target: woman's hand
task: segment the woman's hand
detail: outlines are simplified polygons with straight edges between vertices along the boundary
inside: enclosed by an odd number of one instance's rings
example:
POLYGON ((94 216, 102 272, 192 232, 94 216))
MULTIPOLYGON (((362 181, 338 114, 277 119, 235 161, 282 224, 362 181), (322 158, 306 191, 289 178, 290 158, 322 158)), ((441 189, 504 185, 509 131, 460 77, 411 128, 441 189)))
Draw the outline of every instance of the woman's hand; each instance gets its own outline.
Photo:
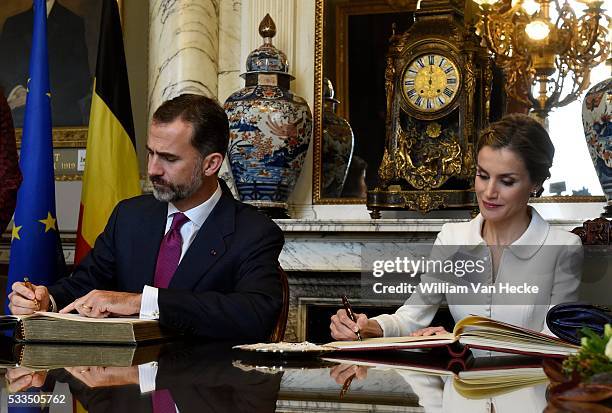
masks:
POLYGON ((432 326, 417 330, 411 333, 410 336, 428 336, 448 333, 448 331, 446 331, 444 327, 440 326, 436 327, 430 327, 432 326))
POLYGON ((363 338, 374 337, 382 337, 383 333, 382 329, 376 320, 370 320, 364 313, 355 314, 356 322, 353 322, 348 316, 348 315, 345 309, 339 309, 336 314, 331 317, 331 321, 330 328, 332 337, 337 340, 357 340, 356 332, 359 331, 363 338))
POLYGON ((333 380, 338 384, 342 385, 346 384, 348 380, 354 377, 360 380, 367 378, 367 373, 368 367, 348 364, 340 364, 330 369, 330 375, 333 380))

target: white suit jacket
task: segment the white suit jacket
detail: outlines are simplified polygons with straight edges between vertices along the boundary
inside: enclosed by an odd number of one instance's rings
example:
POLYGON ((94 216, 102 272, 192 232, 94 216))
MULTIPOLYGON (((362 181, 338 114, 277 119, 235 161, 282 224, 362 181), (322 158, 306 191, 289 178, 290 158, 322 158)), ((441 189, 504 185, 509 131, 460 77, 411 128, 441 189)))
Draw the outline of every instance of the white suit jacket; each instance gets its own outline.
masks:
MULTIPOLYGON (((471 314, 483 316, 550 334, 545 324, 546 313, 553 304, 577 300, 582 266, 582 251, 580 238, 569 232, 553 228, 539 215, 535 209, 531 208, 531 222, 521 237, 503 250, 494 284, 489 268, 488 283, 498 286, 503 283, 536 285, 540 288, 538 294, 508 294, 502 295, 488 294, 479 294, 477 300, 471 302, 462 294, 422 293, 417 289, 395 313, 373 317, 381 326, 385 336, 399 336, 408 335, 415 330, 429 326, 440 304, 446 300, 455 322, 471 314)), ((437 237, 435 245, 442 246, 458 246, 490 254, 481 234, 484 219, 480 214, 470 222, 445 224, 437 237)), ((428 275, 421 277, 422 282, 428 275)))

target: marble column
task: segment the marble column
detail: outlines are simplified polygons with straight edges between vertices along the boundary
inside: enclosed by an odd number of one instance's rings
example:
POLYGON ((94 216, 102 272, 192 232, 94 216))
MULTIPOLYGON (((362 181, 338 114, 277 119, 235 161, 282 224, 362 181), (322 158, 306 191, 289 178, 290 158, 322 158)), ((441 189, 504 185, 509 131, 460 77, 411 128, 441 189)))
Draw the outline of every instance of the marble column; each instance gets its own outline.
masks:
POLYGON ((219 31, 219 52, 218 97, 221 103, 222 103, 234 92, 244 87, 244 81, 240 78, 240 74, 244 71, 244 61, 241 61, 241 22, 242 0, 220 0, 219 31))
POLYGON ((149 119, 160 103, 183 93, 198 93, 217 98, 218 88, 219 21, 219 0, 151 0, 149 8, 150 33, 149 38, 149 93, 148 97, 149 119))

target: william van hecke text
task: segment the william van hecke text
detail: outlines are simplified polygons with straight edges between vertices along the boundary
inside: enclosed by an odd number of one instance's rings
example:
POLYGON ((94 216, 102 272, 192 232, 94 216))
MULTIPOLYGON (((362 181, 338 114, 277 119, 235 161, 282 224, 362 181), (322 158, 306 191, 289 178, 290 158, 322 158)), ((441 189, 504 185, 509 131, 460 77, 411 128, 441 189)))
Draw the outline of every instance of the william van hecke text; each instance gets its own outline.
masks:
POLYGON ((373 292, 377 294, 411 294, 417 292, 424 294, 538 294, 540 288, 536 285, 531 285, 524 283, 516 285, 508 283, 490 284, 472 282, 465 285, 456 285, 448 282, 430 283, 423 283, 416 285, 403 282, 389 285, 379 282, 372 285, 373 292))

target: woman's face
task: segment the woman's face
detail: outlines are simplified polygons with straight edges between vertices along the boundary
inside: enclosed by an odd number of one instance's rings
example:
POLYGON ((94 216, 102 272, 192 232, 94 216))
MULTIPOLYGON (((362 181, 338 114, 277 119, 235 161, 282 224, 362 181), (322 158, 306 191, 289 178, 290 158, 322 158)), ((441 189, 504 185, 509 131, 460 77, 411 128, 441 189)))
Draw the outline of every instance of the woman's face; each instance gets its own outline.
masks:
POLYGON ((513 151, 506 148, 496 149, 486 145, 479 151, 477 159, 477 171, 475 181, 475 190, 481 214, 486 221, 495 222, 510 222, 516 218, 522 218, 527 212, 527 205, 530 195, 537 187, 531 180, 523 160, 513 151))

